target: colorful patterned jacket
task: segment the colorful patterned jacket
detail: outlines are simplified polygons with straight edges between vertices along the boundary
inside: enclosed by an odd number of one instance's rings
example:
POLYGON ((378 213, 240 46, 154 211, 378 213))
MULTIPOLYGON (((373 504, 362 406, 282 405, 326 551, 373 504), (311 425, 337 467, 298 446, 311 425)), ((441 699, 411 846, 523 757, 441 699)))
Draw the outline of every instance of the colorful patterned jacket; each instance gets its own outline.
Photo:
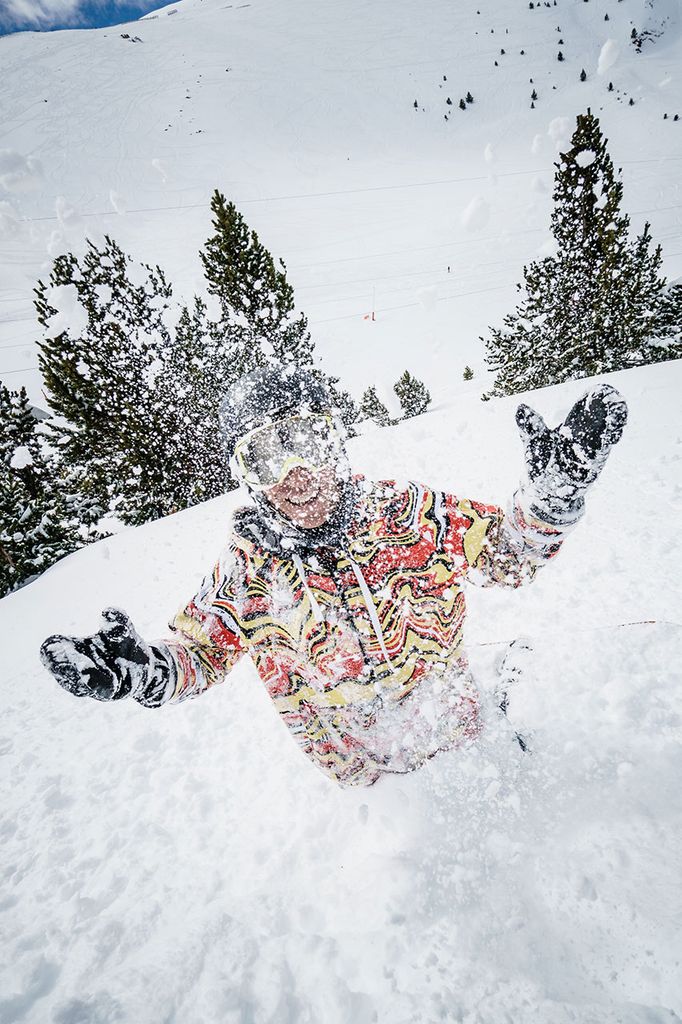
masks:
POLYGON ((507 519, 499 508, 461 499, 412 483, 403 488, 391 482, 370 484, 359 478, 359 497, 341 550, 318 549, 314 554, 277 552, 235 531, 230 545, 189 605, 170 623, 173 634, 167 645, 177 670, 177 682, 169 700, 177 702, 196 696, 223 679, 243 654, 249 653, 283 721, 304 753, 323 771, 342 785, 374 783, 384 771, 410 771, 436 752, 476 735, 479 729, 478 703, 462 648, 465 605, 464 581, 517 587, 558 551, 566 530, 525 514, 518 496, 507 519))

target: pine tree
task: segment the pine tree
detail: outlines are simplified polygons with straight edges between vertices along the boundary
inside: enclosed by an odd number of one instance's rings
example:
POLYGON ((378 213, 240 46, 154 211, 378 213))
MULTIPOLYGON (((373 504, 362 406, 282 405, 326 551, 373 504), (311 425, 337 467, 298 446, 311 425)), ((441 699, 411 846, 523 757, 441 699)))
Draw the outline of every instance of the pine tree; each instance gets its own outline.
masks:
POLYGON ((356 435, 355 425, 361 419, 361 412, 349 392, 338 387, 339 382, 339 378, 331 376, 324 379, 331 395, 334 406, 333 412, 339 416, 349 436, 352 437, 356 435))
POLYGON ((474 102, 474 98, 470 91, 468 91, 465 98, 467 104, 473 104, 474 102))
POLYGON ((393 389, 398 397, 403 413, 403 418, 407 418, 425 413, 431 401, 431 397, 425 385, 406 370, 395 384, 393 389))
POLYGON ((211 200, 214 234, 206 242, 201 257, 209 293, 217 297, 221 312, 220 321, 213 325, 214 332, 229 339, 234 377, 266 362, 271 357, 282 363, 293 363, 299 366, 311 365, 313 348, 305 315, 295 313, 293 288, 287 281, 285 263, 280 259, 278 269, 272 256, 260 241, 256 232, 250 229, 233 203, 227 201, 217 189, 211 200))
POLYGON ((85 542, 85 532, 79 533, 77 507, 69 493, 67 478, 59 472, 56 460, 48 453, 24 389, 13 392, 0 383, 0 596, 15 589, 85 542))
POLYGON ((580 81, 584 83, 587 79, 587 74, 584 68, 581 70, 580 77, 580 81))
POLYGON ((562 52, 563 51, 559 51, 557 56, 557 60, 560 62, 563 62, 564 60, 564 56, 562 52))
POLYGON ((459 108, 462 110, 466 110, 466 105, 465 101, 462 97, 459 102, 459 108))
POLYGON ((392 425, 394 421, 391 418, 387 408, 379 399, 376 390, 375 386, 369 386, 364 393, 361 400, 360 413, 362 420, 371 420, 380 426, 387 426, 392 425))
POLYGON ((463 379, 466 381, 472 380, 474 375, 471 368, 467 365, 464 369, 463 374, 463 379))
POLYGON ((155 380, 156 397, 163 424, 162 429, 171 452, 172 468, 167 480, 168 501, 174 509, 182 509, 216 496, 237 486, 229 472, 229 460, 224 450, 218 417, 221 393, 231 374, 230 349, 223 339, 216 339, 210 332, 206 306, 202 299, 195 296, 192 310, 183 307, 171 339, 162 352, 160 369, 155 380))
POLYGON ((508 394, 682 355, 682 285, 669 286, 659 274, 661 263, 660 246, 651 254, 649 224, 634 242, 629 240, 629 217, 620 211, 623 186, 616 176, 597 118, 589 112, 578 117, 570 148, 556 165, 552 228, 557 254, 524 267, 524 284, 516 287, 525 293, 514 313, 506 315, 503 329, 493 329, 486 343, 488 364, 498 373, 492 395, 508 394))
POLYGON ((178 438, 168 437, 163 428, 167 412, 156 391, 156 380, 172 338, 165 319, 171 309, 172 291, 159 267, 137 266, 134 272, 137 284, 131 280, 132 261, 108 235, 102 250, 89 240, 87 252, 80 262, 71 252, 55 258, 48 284, 38 281, 35 303, 38 319, 46 333, 39 347, 39 362, 48 391, 48 403, 58 418, 49 426, 63 463, 83 487, 82 500, 90 503, 92 515, 103 514, 114 508, 125 523, 136 524, 175 510, 169 478, 172 473, 172 450, 178 438))

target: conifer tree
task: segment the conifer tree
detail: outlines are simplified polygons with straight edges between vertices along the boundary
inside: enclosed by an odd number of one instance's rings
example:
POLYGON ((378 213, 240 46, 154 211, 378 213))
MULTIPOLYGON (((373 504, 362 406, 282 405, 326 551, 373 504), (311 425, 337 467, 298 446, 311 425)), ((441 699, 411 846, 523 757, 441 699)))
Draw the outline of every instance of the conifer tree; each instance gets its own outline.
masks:
POLYGON ((364 391, 361 401, 360 412, 362 420, 372 420, 380 426, 387 426, 392 425, 394 421, 391 418, 387 408, 379 399, 376 390, 375 386, 370 386, 364 391))
POLYGON ((298 366, 311 365, 313 348, 305 315, 295 313, 293 288, 287 281, 285 263, 280 259, 278 269, 272 256, 260 241, 256 232, 250 229, 233 203, 228 200, 216 189, 211 200, 214 233, 207 241, 201 255, 209 293, 216 296, 220 304, 221 320, 213 326, 214 333, 225 338, 230 346, 232 374, 235 378, 263 363, 271 356, 281 363, 293 363, 298 366))
POLYGON ((552 227, 557 253, 524 267, 524 284, 516 287, 525 293, 515 311, 504 318, 504 328, 492 330, 486 343, 488 364, 498 373, 491 395, 509 394, 555 383, 682 356, 682 285, 669 286, 659 274, 661 263, 660 246, 651 254, 649 224, 633 243, 629 238, 629 217, 621 212, 623 185, 615 173, 597 118, 589 112, 578 117, 569 152, 562 154, 556 166, 552 227))
POLYGON ((334 405, 333 411, 339 416, 349 436, 351 437, 356 435, 355 425, 361 417, 361 412, 349 392, 338 387, 339 382, 339 378, 331 376, 326 378, 326 383, 332 398, 334 405))
POLYGON ((0 596, 15 589, 85 542, 85 532, 79 534, 77 506, 68 490, 68 482, 58 469, 56 461, 47 451, 39 432, 40 428, 34 417, 25 390, 12 392, 0 383, 0 596))
POLYGON ((131 279, 132 261, 108 235, 101 250, 90 240, 82 261, 69 252, 55 258, 48 284, 38 281, 35 303, 38 319, 46 334, 39 346, 39 362, 48 391, 48 403, 58 418, 49 426, 65 466, 81 480, 84 498, 103 515, 114 506, 125 523, 136 524, 176 509, 167 485, 175 440, 162 430, 167 411, 157 392, 156 380, 172 338, 165 319, 170 308, 172 291, 159 267, 144 265, 135 269, 136 284, 131 279))
POLYGON ((395 384, 393 389, 398 397, 403 413, 403 418, 407 418, 425 413, 431 401, 431 397, 425 385, 406 370, 395 384))
POLYGON ((165 485, 171 507, 182 509, 216 496, 237 486, 229 471, 229 459, 225 451, 218 419, 221 394, 232 373, 230 348, 221 338, 217 339, 211 334, 206 305, 200 297, 195 296, 192 311, 183 306, 171 340, 161 353, 161 368, 155 382, 156 397, 162 418, 162 428, 173 462, 165 485))
POLYGON ((466 381, 472 380, 474 375, 471 368, 467 365, 464 369, 463 374, 463 379, 466 381))

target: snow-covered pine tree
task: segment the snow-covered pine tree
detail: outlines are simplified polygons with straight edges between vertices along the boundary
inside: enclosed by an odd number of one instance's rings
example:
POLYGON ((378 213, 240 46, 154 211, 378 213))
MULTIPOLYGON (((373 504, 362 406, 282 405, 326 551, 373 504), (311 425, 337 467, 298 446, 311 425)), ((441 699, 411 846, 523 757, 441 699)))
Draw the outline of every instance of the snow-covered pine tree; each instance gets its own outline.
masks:
POLYGON ((472 380, 474 375, 472 369, 467 365, 466 365, 463 372, 463 379, 466 381, 472 380))
POLYGON ((421 414, 426 411, 431 401, 431 397, 425 385, 406 370, 395 384, 393 389, 398 397, 403 413, 403 418, 407 418, 421 414))
POLYGON ((101 250, 90 240, 82 261, 70 253, 56 257, 47 284, 39 280, 35 302, 38 319, 46 334, 39 346, 39 362, 47 388, 48 403, 57 416, 49 426, 63 462, 81 481, 85 497, 104 513, 113 508, 124 522, 135 525, 177 509, 172 482, 172 450, 177 441, 163 430, 168 413, 156 390, 156 378, 163 365, 163 354, 171 344, 171 334, 166 323, 172 292, 160 268, 135 264, 108 235, 101 250))
POLYGON ((311 365, 313 349, 306 318, 303 314, 296 315, 293 288, 287 281, 285 264, 280 258, 278 270, 271 254, 261 243, 256 232, 250 229, 236 207, 216 189, 211 200, 214 234, 206 242, 201 257, 209 293, 217 297, 221 311, 221 320, 212 326, 216 337, 223 337, 229 346, 231 371, 233 379, 264 363, 270 356, 283 363, 293 363, 298 366, 311 365))
POLYGON ((167 487, 169 500, 174 508, 181 509, 216 496, 237 486, 231 476, 218 421, 218 413, 222 391, 231 373, 229 345, 211 335, 206 305, 200 297, 195 296, 192 310, 184 306, 168 344, 163 348, 160 358, 161 366, 155 380, 155 395, 165 437, 172 455, 172 468, 168 473, 167 487))
POLYGON ((649 224, 634 242, 629 240, 629 217, 621 212, 622 182, 616 177, 597 118, 589 112, 578 117, 570 148, 556 165, 552 227, 557 254, 524 267, 524 284, 516 287, 525 294, 514 312, 505 316, 503 329, 491 329, 491 337, 486 340, 486 361, 497 374, 491 396, 503 395, 682 355, 680 336, 682 325, 682 287, 669 287, 659 273, 661 260, 660 247, 651 254, 649 224))
POLYGON ((371 420, 380 426, 387 426, 392 425, 394 421, 391 418, 388 410, 378 397, 375 386, 370 386, 364 392, 361 400, 360 411, 361 420, 371 420))
POLYGON ((325 378, 326 383, 332 398, 335 413, 339 416, 349 436, 356 436, 355 425, 361 417, 361 412, 350 393, 338 387, 340 382, 338 378, 330 376, 325 378))
POLYGON ((74 550, 85 542, 85 533, 79 534, 76 506, 69 496, 67 482, 59 472, 56 461, 48 452, 24 389, 12 392, 0 383, 0 596, 12 591, 43 571, 60 558, 74 550))

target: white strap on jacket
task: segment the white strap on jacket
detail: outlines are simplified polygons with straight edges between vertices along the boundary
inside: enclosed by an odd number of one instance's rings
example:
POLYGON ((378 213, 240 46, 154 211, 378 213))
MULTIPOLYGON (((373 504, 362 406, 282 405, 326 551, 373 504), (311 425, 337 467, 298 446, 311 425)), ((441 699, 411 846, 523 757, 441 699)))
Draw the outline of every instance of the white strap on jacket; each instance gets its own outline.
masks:
POLYGON ((299 575, 304 589, 310 602, 315 621, 319 623, 324 621, 324 616, 320 606, 312 591, 307 584, 304 567, 301 559, 299 555, 294 553, 292 559, 299 575))
MULTIPOLYGON (((392 670, 393 666, 385 642, 373 597, 359 566, 353 559, 349 558, 351 565, 357 581, 378 641, 386 662, 392 670)), ((301 582, 310 602, 312 611, 316 622, 324 622, 324 614, 315 596, 307 583, 304 566, 299 555, 294 553, 292 559, 300 578, 301 582)))
POLYGON ((352 558, 348 558, 353 569, 355 575, 368 611, 376 636, 378 640, 386 662, 393 671, 393 666, 388 652, 386 647, 384 638, 373 597, 359 566, 352 558))

